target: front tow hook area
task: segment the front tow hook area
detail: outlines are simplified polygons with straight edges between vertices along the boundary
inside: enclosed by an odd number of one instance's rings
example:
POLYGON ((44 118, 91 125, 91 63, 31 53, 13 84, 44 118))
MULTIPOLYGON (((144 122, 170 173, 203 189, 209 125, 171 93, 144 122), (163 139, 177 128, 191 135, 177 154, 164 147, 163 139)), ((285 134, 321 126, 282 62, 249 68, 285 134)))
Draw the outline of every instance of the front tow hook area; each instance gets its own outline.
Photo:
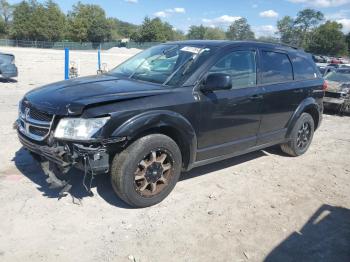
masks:
POLYGON ((73 185, 69 184, 69 181, 63 180, 58 178, 55 173, 56 172, 58 171, 57 165, 49 161, 43 161, 45 162, 41 162, 41 166, 44 173, 49 177, 45 180, 50 186, 51 190, 52 189, 62 188, 59 193, 59 199, 63 197, 68 196, 67 195, 72 187, 72 186, 73 185))

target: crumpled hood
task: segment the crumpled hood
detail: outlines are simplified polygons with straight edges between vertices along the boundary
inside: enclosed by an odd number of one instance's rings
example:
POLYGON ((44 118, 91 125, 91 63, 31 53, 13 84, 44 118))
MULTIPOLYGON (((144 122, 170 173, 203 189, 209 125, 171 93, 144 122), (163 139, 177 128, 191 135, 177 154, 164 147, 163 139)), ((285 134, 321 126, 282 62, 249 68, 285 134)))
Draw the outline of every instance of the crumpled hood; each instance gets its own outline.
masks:
POLYGON ((35 89, 27 93, 24 99, 38 109, 52 114, 61 115, 76 115, 81 114, 86 106, 88 106, 103 103, 107 103, 143 97, 152 96, 170 91, 170 90, 155 84, 140 82, 128 79, 123 79, 109 75, 102 75, 98 76, 83 77, 51 84, 35 89))
POLYGON ((348 93, 350 89, 350 83, 346 83, 333 81, 327 80, 328 82, 328 86, 327 91, 330 92, 334 92, 338 93, 343 92, 348 93))

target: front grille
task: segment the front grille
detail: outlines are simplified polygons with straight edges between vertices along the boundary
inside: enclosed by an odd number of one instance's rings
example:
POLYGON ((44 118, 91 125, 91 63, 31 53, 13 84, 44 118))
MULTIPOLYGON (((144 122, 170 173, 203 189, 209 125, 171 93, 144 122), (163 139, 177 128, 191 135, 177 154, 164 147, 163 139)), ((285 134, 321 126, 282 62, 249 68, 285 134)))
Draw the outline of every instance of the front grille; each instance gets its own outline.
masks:
POLYGON ((35 134, 34 135, 43 137, 47 135, 48 131, 46 128, 41 128, 33 126, 31 126, 29 127, 29 131, 31 134, 35 134))
POLYGON ((22 101, 20 106, 19 119, 19 128, 20 132, 30 138, 38 141, 42 141, 49 135, 52 123, 54 119, 54 115, 52 115, 37 109, 26 101, 22 101))
POLYGON ((26 108, 28 108, 30 109, 29 114, 30 117, 36 120, 42 121, 51 122, 53 115, 43 112, 37 109, 31 105, 24 102, 22 102, 21 106, 21 110, 23 114, 24 113, 26 108))

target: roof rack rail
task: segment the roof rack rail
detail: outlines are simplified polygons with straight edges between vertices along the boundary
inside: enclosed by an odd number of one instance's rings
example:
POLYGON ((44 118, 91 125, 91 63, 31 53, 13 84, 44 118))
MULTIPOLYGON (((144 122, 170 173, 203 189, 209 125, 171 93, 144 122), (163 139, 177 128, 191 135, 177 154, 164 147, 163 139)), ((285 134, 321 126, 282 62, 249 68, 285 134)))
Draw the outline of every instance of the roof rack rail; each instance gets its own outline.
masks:
POLYGON ((294 45, 289 44, 281 42, 275 42, 260 40, 255 40, 252 42, 257 42, 269 44, 273 44, 282 46, 289 47, 296 50, 302 50, 302 49, 294 45))

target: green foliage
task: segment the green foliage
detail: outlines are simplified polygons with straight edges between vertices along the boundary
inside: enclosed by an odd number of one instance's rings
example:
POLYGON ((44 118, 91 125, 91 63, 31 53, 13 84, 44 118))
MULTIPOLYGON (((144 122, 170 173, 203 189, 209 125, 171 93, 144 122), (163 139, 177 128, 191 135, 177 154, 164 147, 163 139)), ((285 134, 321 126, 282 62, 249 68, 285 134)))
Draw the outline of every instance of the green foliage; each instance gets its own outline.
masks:
POLYGON ((240 18, 231 24, 227 32, 226 33, 228 39, 233 40, 254 40, 255 38, 254 32, 252 31, 250 26, 245 18, 240 18))
MULTIPOLYGON (((189 39, 210 39, 251 40, 255 39, 254 33, 245 18, 238 19, 230 25, 226 32, 219 28, 191 25, 186 37, 182 31, 176 30, 168 23, 163 21, 159 18, 150 18, 146 17, 140 26, 121 21, 116 18, 107 18, 104 10, 98 5, 78 3, 73 5, 72 9, 66 16, 53 0, 48 0, 44 2, 37 0, 25 0, 14 5, 9 4, 7 0, 0 0, 0 36, 23 40, 61 41, 68 40, 82 42, 102 42, 127 38, 141 43, 148 42, 160 42, 189 39)), ((320 54, 337 55, 345 54, 350 48, 350 33, 345 37, 341 30, 341 25, 335 22, 326 21, 323 25, 324 16, 321 12, 311 9, 305 9, 298 12, 297 17, 285 16, 277 22, 278 37, 262 36, 258 40, 266 42, 282 42, 301 47, 309 51, 320 54)))
POLYGON ((300 35, 296 31, 294 27, 294 21, 290 16, 286 16, 277 22, 277 27, 280 37, 281 42, 292 45, 295 45, 295 47, 298 43, 298 35, 300 35))
POLYGON ((297 18, 294 19, 287 15, 277 22, 277 26, 280 37, 282 42, 300 47, 307 48, 307 47, 315 29, 322 21, 324 19, 324 15, 320 12, 312 9, 305 9, 297 13, 297 18))
POLYGON ((111 36, 112 40, 118 40, 122 38, 130 38, 131 35, 138 30, 138 26, 130 23, 119 20, 115 18, 108 18, 108 21, 111 32, 111 36))
POLYGON ((210 28, 206 28, 206 33, 205 31, 204 39, 213 40, 221 40, 226 39, 226 37, 225 33, 222 29, 218 28, 212 28, 208 27, 210 28))
POLYGON ((348 52, 350 52, 350 31, 346 36, 345 40, 346 40, 348 52))
POLYGON ((33 2, 31 3, 25 2, 27 1, 23 1, 16 5, 13 14, 13 18, 12 27, 10 31, 11 36, 16 39, 27 40, 34 40, 33 35, 33 28, 31 24, 31 18, 33 14, 33 2))
POLYGON ((342 25, 336 22, 327 21, 326 23, 318 27, 315 31, 312 39, 309 44, 308 51, 318 54, 333 55, 333 56, 338 55, 344 55, 348 53, 348 48, 344 34, 341 31, 342 25))
POLYGON ((159 18, 150 19, 149 17, 146 17, 143 22, 139 29, 131 35, 131 39, 137 42, 162 42, 176 40, 183 38, 183 35, 181 31, 177 31, 173 29, 173 28, 170 24, 166 22, 162 22, 159 18))
MULTIPOLYGON (((7 0, 0 0, 0 14, 6 26, 7 27, 9 26, 9 23, 12 16, 13 10, 13 6, 10 4, 9 4, 7 0)), ((9 28, 5 28, 7 29, 9 28)))
POLYGON ((97 5, 83 4, 79 2, 73 6, 73 10, 68 14, 68 32, 67 36, 70 40, 82 42, 84 41, 97 42, 102 42, 111 40, 111 35, 110 24, 106 17, 105 12, 101 7, 97 5))
POLYGON ((35 40, 56 41, 62 39, 65 31, 65 16, 60 9, 57 4, 50 0, 43 4, 41 4, 33 0, 34 1, 23 1, 14 7, 12 26, 10 30, 10 34, 13 38, 17 39, 26 40, 35 40))
POLYGON ((278 38, 270 36, 260 36, 257 40, 263 42, 274 43, 278 43, 281 41, 278 38))
POLYGON ((222 29, 218 28, 204 27, 206 26, 201 25, 199 26, 191 26, 187 35, 187 37, 188 39, 197 40, 205 39, 210 40, 219 40, 226 39, 226 37, 225 33, 222 29))
POLYGON ((6 24, 3 18, 1 16, 0 19, 0 35, 1 37, 5 36, 7 32, 6 28, 6 24))
POLYGON ((187 33, 187 38, 193 40, 200 40, 205 39, 205 35, 207 28, 202 25, 198 26, 192 25, 189 30, 188 35, 187 33))

